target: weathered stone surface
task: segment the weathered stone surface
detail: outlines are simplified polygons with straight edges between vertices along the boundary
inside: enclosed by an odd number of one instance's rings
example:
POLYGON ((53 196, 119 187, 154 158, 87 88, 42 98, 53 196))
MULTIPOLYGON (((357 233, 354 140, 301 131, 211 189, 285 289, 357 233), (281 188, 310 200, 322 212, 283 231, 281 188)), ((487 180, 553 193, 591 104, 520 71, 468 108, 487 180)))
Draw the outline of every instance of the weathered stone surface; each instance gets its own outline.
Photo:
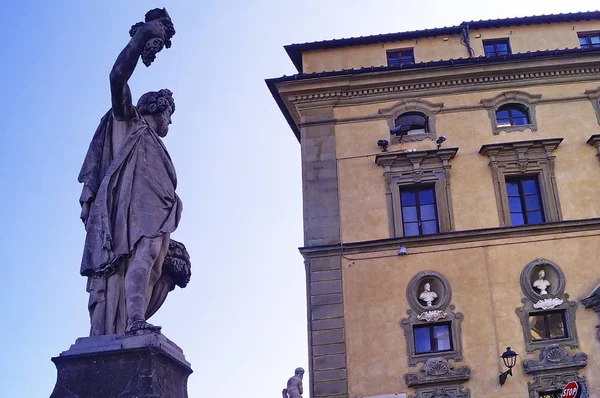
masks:
POLYGON ((335 394, 342 394, 347 392, 347 384, 346 380, 336 380, 334 381, 330 381, 315 383, 315 395, 319 396, 335 394))
POLYGON ((342 318, 332 318, 334 319, 314 320, 312 323, 312 331, 323 330, 343 328, 344 326, 344 319, 342 318))
POLYGON ((316 295, 325 294, 338 293, 342 292, 342 285, 341 280, 331 280, 333 281, 313 282, 311 284, 311 294, 316 295))
POLYGON ((320 356, 334 354, 341 354, 345 353, 345 343, 341 343, 339 344, 333 344, 313 346, 313 356, 320 356))
POLYGON ((313 344, 316 345, 336 343, 340 343, 345 342, 344 335, 344 329, 333 329, 335 330, 315 331, 313 333, 313 344))
POLYGON ((346 361, 345 354, 339 354, 335 355, 328 355, 320 357, 314 357, 313 362, 314 360, 314 371, 323 370, 341 369, 346 367, 346 361))
POLYGON ((148 398, 187 398, 187 380, 192 371, 180 348, 170 341, 163 334, 143 331, 130 335, 109 335, 81 338, 67 351, 52 359, 58 370, 57 382, 50 398, 108 398, 125 397, 148 398))
POLYGON ((339 304, 335 304, 319 306, 314 306, 312 309, 312 315, 311 313, 312 320, 316 320, 341 317, 343 316, 343 307, 341 303, 339 304))

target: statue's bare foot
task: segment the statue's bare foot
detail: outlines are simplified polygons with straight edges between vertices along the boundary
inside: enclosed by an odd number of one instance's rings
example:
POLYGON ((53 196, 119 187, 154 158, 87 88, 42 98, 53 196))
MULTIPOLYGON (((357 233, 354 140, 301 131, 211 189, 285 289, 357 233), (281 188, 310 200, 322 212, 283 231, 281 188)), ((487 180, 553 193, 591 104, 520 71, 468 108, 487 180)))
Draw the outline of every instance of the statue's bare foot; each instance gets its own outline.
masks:
POLYGON ((153 332, 160 332, 161 328, 160 326, 156 326, 149 323, 143 320, 134 321, 126 330, 126 332, 135 332, 139 330, 145 330, 153 332))

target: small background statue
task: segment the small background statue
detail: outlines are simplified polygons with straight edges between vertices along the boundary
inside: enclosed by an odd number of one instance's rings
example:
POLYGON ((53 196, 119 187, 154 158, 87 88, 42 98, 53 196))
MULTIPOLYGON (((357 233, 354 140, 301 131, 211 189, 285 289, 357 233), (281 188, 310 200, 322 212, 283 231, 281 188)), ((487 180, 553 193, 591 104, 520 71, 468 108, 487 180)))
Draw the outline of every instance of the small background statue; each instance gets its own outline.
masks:
POLYGON ((431 307, 433 301, 439 296, 433 291, 431 291, 431 287, 429 282, 424 285, 424 291, 420 294, 419 299, 427 303, 427 307, 431 307))
POLYGON ((283 398, 302 398, 303 390, 302 382, 305 371, 302 367, 295 368, 295 375, 290 378, 287 383, 287 388, 282 391, 283 398))
POLYGON ((539 271, 538 278, 533 284, 532 286, 537 289, 540 290, 540 295, 546 295, 547 293, 547 289, 550 285, 549 281, 544 279, 545 277, 545 272, 543 269, 539 271))

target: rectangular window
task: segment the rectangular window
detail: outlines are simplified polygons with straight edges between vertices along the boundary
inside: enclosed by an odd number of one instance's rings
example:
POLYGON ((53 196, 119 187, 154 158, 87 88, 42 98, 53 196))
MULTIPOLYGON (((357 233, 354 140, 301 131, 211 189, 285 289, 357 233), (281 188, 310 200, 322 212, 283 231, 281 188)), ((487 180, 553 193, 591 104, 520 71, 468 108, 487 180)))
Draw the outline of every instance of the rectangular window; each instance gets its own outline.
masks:
POLYGON ((600 33, 579 33, 578 35, 580 47, 583 48, 587 48, 600 47, 600 33))
POLYGON ((439 233, 438 221, 435 198, 435 190, 432 185, 427 187, 409 188, 400 190, 400 196, 403 230, 403 237, 423 235, 434 234, 439 233))
POLYGON ((498 56, 507 55, 511 54, 511 51, 508 38, 504 39, 484 40, 483 45, 485 56, 486 57, 498 56))
POLYGON ((545 222, 544 214, 538 180, 537 176, 531 177, 506 178, 506 186, 511 223, 514 226, 518 225, 539 224, 545 222))
POLYGON ((413 64, 415 62, 413 48, 409 49, 399 50, 387 51, 387 60, 388 66, 397 66, 409 64, 413 64))
POLYGON ((415 354, 419 354, 449 351, 453 350, 450 327, 449 323, 444 324, 435 324, 431 325, 415 326, 413 330, 414 340, 415 354))
POLYGON ((550 311, 539 313, 531 313, 529 316, 529 320, 531 328, 531 333, 533 341, 557 339, 569 337, 566 326, 565 311, 560 310, 558 311, 550 311))

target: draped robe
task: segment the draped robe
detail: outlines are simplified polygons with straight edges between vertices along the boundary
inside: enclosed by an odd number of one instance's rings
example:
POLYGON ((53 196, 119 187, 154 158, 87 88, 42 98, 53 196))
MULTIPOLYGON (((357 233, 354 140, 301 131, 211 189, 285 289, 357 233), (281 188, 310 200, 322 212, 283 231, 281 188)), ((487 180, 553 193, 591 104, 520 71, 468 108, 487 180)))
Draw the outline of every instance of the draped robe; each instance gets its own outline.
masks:
POLYGON ((123 332, 127 318, 125 306, 124 279, 128 262, 137 242, 143 237, 167 236, 177 228, 181 214, 182 204, 175 191, 177 183, 175 170, 170 157, 160 137, 147 123, 136 108, 135 118, 124 122, 116 120, 111 109, 102 118, 90 145, 79 176, 79 182, 84 184, 80 200, 82 204, 87 202, 91 204, 86 224, 86 238, 80 271, 81 275, 88 277, 89 307, 91 319, 91 335, 123 332))

